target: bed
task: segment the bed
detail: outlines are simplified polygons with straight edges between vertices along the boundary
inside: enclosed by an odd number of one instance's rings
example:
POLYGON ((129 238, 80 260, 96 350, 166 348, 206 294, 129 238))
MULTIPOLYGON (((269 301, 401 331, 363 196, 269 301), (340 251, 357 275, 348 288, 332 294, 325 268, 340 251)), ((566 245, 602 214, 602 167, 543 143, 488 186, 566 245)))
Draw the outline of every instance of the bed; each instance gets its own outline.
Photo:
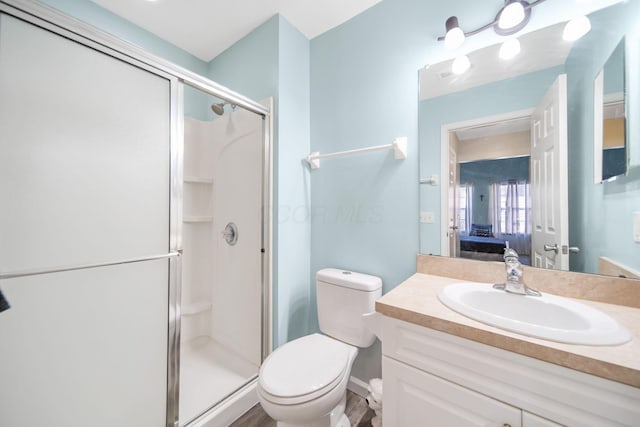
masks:
POLYGON ((482 258, 482 254, 493 254, 489 257, 500 261, 506 247, 506 240, 495 238, 493 234, 491 224, 473 224, 468 235, 459 235, 461 256, 472 258, 482 258), (472 255, 475 253, 480 253, 476 256, 472 255), (496 258, 495 254, 499 255, 496 258))
POLYGON ((506 247, 506 241, 492 237, 472 236, 460 236, 460 250, 465 251, 491 253, 504 254, 504 250, 506 247))

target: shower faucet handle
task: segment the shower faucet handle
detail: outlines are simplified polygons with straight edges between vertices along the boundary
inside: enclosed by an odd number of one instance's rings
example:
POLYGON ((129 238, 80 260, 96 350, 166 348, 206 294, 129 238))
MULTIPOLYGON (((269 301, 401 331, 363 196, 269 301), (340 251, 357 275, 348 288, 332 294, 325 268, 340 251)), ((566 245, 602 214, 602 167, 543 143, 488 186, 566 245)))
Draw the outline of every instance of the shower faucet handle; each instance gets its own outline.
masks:
POLYGON ((237 227, 233 222, 229 222, 226 226, 222 233, 222 235, 226 242, 231 246, 235 245, 237 243, 238 237, 238 229, 237 227))

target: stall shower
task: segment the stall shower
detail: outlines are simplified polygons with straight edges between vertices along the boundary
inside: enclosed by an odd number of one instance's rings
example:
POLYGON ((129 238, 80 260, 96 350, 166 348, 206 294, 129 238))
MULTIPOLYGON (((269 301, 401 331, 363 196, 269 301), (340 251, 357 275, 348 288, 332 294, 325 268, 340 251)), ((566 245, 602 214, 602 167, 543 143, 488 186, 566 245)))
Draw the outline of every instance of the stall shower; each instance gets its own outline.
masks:
POLYGON ((211 109, 215 114, 207 121, 185 116, 184 132, 183 266, 182 271, 181 320, 180 397, 180 423, 187 422, 243 385, 257 375, 262 358, 262 232, 262 142, 263 120, 258 115, 222 102, 214 102, 211 109))
POLYGON ((7 303, 0 315, 0 426, 103 427, 118 425, 142 427, 224 426, 256 403, 255 384, 260 364, 270 348, 270 106, 265 106, 35 2, 0 0, 0 200, 0 290, 7 303))

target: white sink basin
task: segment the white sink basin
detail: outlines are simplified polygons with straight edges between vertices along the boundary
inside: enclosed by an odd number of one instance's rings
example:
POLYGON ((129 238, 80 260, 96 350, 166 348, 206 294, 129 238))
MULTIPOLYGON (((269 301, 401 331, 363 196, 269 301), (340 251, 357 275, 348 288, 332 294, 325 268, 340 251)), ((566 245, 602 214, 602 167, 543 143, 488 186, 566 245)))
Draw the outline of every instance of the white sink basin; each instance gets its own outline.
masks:
POLYGON ((475 320, 506 330, 530 336, 564 343, 601 346, 619 345, 632 340, 629 332, 612 318, 604 313, 586 305, 564 298, 547 294, 540 296, 528 296, 509 293, 503 290, 494 289, 491 285, 471 282, 464 282, 450 285, 442 289, 438 295, 441 302, 452 310, 475 320))

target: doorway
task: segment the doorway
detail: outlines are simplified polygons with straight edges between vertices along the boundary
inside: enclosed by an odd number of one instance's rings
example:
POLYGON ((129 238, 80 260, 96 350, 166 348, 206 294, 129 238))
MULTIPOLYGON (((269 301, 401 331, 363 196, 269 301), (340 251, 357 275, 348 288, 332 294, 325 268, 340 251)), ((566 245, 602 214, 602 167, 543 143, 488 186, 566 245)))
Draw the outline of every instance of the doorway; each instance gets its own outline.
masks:
POLYGON ((446 129, 448 177, 447 188, 447 229, 443 230, 450 256, 480 260, 501 261, 505 247, 514 248, 520 255, 522 264, 530 265, 531 230, 530 165, 531 143, 531 111, 521 111, 498 117, 491 117, 451 126, 446 129))
MULTIPOLYGON (((503 127, 528 117, 530 129, 530 207, 521 209, 517 204, 505 204, 504 215, 498 202, 501 197, 526 200, 527 196, 521 194, 517 183, 506 183, 502 190, 492 184, 494 198, 489 202, 493 210, 490 223, 468 231, 478 233, 483 237, 492 237, 504 241, 505 248, 508 239, 496 237, 493 231, 499 228, 498 234, 516 235, 530 228, 530 262, 532 266, 550 269, 569 270, 569 253, 579 251, 578 247, 569 247, 568 224, 567 124, 567 80, 565 74, 560 74, 534 109, 516 111, 495 116, 445 125, 441 129, 441 170, 449 176, 443 183, 441 194, 441 234, 441 254, 448 256, 459 256, 449 249, 454 246, 450 239, 460 239, 459 214, 453 216, 448 213, 458 211, 457 207, 451 208, 450 204, 461 204, 457 196, 449 203, 450 193, 455 195, 461 180, 459 173, 453 174, 449 167, 451 149, 456 147, 456 142, 451 142, 453 132, 457 133, 470 128, 481 135, 501 122, 503 127), (508 211, 512 211, 512 218, 520 216, 523 210, 529 210, 530 225, 524 227, 516 221, 507 220, 508 211), (501 221, 508 225, 502 228, 501 221), (509 231, 509 224, 515 225, 509 231)), ((484 152, 481 156, 487 156, 491 148, 475 145, 474 152, 484 152)), ((457 151, 456 156, 458 165, 463 159, 457 151)), ((526 240, 521 239, 521 243, 527 247, 526 240)), ((498 155, 506 158, 506 152, 498 155)))

